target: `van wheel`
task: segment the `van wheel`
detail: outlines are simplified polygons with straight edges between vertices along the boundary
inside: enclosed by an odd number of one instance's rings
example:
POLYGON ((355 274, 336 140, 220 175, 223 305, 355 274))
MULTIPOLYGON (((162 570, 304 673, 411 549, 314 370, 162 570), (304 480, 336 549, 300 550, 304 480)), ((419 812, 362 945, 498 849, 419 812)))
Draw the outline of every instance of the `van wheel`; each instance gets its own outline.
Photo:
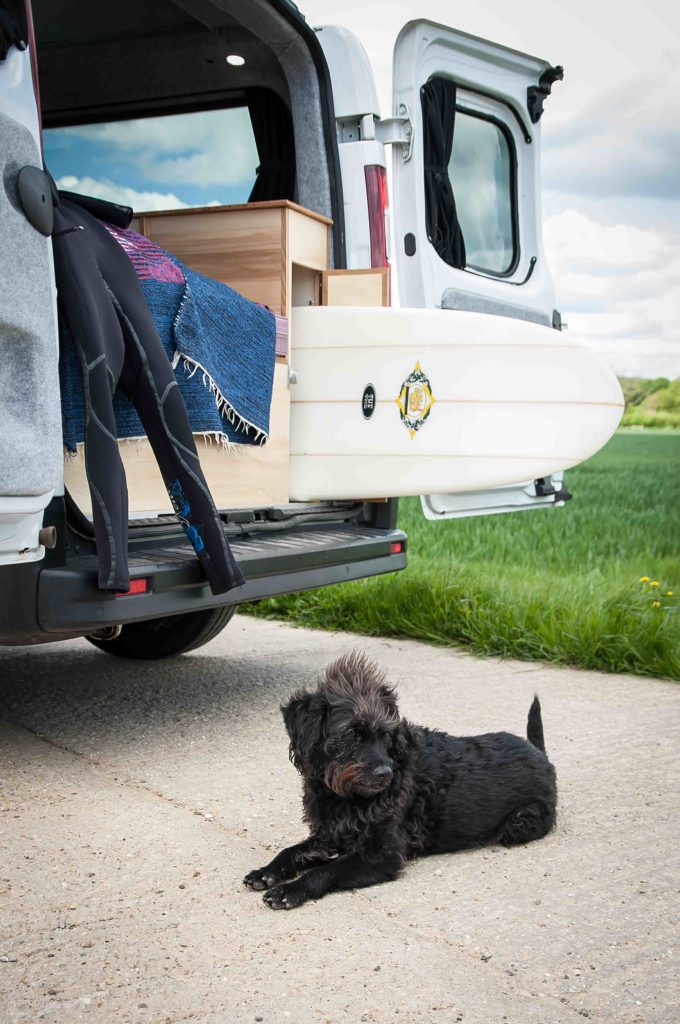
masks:
POLYGON ((165 658, 189 652, 206 644, 219 634, 235 613, 235 606, 226 605, 218 608, 185 613, 124 625, 115 639, 107 640, 92 636, 85 637, 94 646, 105 652, 119 657, 150 660, 165 658))

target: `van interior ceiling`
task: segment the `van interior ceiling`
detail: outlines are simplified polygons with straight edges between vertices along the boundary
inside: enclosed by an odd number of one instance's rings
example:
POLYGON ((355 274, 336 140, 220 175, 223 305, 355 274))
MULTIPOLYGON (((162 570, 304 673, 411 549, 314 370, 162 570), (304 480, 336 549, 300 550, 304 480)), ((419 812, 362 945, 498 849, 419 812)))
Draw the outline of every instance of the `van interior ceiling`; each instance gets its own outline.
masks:
MULTIPOLYGON (((334 124, 329 125, 328 101, 318 67, 300 28, 311 31, 285 0, 273 4, 264 0, 118 0, 114 3, 93 3, 89 0, 32 0, 38 51, 43 127, 50 128, 247 105, 261 163, 250 200, 289 199, 328 217, 338 219, 337 177, 329 167, 329 139, 335 136, 334 124), (235 54, 244 59, 239 67, 228 63, 225 57, 235 54)), ((335 232, 335 265, 342 265, 341 245, 335 232)))

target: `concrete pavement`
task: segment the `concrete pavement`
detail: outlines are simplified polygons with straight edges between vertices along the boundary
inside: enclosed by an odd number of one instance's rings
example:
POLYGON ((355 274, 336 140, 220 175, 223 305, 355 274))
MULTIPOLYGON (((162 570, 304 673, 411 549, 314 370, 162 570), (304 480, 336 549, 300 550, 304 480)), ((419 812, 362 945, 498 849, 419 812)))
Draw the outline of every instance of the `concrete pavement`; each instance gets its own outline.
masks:
POLYGON ((667 682, 476 658, 416 643, 315 632, 238 616, 213 643, 189 656, 155 664, 117 660, 80 641, 31 649, 0 649, 0 1020, 5 1024, 127 1024, 250 1024, 358 1024, 558 1024, 577 1021, 674 1024, 680 1019, 677 955, 680 688, 667 682), (240 883, 245 872, 270 860, 276 848, 302 838, 298 776, 287 760, 287 744, 278 705, 297 686, 312 685, 327 661, 355 645, 376 656, 398 687, 402 712, 413 720, 465 734, 506 728, 523 735, 533 692, 541 694, 548 752, 558 768, 559 828, 548 838, 525 848, 484 850, 417 861, 395 883, 326 898, 291 912, 273 912, 240 883))

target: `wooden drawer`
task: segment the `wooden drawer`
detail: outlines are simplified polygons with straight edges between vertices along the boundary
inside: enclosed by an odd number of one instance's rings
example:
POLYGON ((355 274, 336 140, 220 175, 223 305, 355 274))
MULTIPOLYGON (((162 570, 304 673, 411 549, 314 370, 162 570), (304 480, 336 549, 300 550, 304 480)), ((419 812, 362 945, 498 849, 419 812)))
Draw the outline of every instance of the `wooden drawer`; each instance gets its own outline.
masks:
MULTIPOLYGON (((194 436, 201 465, 217 507, 222 509, 260 506, 272 503, 286 503, 288 499, 289 454, 289 410, 288 367, 282 360, 275 367, 274 386, 270 422, 270 440, 263 446, 240 445, 230 454, 214 442, 199 435, 194 436)), ((173 510, 149 442, 145 437, 141 440, 119 441, 119 449, 126 473, 130 514, 134 516, 173 510)), ((82 511, 91 515, 91 500, 86 478, 83 446, 79 445, 77 456, 67 459, 65 466, 65 485, 82 511)))

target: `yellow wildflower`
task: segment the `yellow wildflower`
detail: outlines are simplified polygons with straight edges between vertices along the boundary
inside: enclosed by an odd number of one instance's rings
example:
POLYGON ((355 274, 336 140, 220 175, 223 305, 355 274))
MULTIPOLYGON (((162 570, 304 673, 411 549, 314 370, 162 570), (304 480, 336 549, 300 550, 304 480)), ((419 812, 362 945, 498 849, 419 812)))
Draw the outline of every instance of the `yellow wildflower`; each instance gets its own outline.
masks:
POLYGON ((640 578, 640 582, 643 583, 649 582, 650 579, 649 576, 641 576, 640 578))
POLYGON ((651 587, 658 588, 659 586, 659 585, 658 581, 651 581, 650 584, 651 587))
POLYGON ((666 596, 670 597, 674 596, 674 592, 672 590, 668 590, 666 596))
POLYGON ((661 607, 661 603, 658 601, 653 601, 652 603, 652 607, 654 608, 658 608, 661 607))

